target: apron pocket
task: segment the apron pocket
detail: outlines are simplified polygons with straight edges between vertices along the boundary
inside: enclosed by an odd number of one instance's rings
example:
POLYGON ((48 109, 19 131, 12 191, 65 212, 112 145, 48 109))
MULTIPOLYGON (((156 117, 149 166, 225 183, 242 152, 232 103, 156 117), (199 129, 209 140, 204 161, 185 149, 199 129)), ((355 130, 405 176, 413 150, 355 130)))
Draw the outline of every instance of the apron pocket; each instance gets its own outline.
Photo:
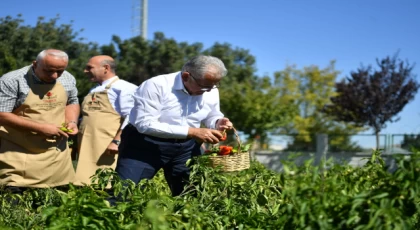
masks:
POLYGON ((52 148, 57 148, 63 151, 67 148, 67 138, 63 137, 59 137, 61 138, 55 140, 50 138, 48 138, 42 135, 39 135, 35 133, 30 132, 24 134, 24 143, 19 143, 20 145, 28 150, 33 153, 43 153, 47 151, 52 148))

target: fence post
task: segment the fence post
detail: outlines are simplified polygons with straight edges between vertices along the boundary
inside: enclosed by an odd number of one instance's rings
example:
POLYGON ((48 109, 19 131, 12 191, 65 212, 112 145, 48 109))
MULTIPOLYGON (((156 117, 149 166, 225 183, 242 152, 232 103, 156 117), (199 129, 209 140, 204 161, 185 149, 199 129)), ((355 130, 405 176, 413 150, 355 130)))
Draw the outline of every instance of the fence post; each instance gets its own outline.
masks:
POLYGON ((326 154, 328 150, 328 135, 326 134, 322 134, 318 133, 317 135, 316 133, 316 150, 314 162, 315 165, 320 165, 322 167, 320 168, 324 168, 324 165, 321 165, 320 164, 322 161, 325 165, 326 155, 326 154))

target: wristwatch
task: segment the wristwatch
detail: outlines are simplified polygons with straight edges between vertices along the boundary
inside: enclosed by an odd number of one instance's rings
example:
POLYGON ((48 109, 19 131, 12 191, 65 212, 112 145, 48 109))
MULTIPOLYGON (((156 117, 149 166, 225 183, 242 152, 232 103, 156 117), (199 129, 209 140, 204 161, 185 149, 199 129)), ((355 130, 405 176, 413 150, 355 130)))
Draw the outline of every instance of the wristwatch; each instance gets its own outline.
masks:
POLYGON ((111 141, 113 143, 117 145, 118 146, 119 146, 121 141, 119 140, 115 140, 115 139, 111 141))

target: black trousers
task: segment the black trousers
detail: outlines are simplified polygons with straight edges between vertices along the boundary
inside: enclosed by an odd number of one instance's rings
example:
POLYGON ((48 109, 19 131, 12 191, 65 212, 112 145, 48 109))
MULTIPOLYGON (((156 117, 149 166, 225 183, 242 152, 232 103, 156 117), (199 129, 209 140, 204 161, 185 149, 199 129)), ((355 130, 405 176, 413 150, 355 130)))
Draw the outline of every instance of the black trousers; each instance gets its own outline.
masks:
POLYGON ((186 166, 187 160, 202 153, 200 149, 201 144, 197 143, 194 139, 167 139, 159 138, 139 133, 133 125, 128 125, 123 131, 121 137, 121 143, 119 147, 119 156, 116 168, 116 171, 121 179, 129 179, 136 183, 143 179, 152 179, 158 171, 163 168, 165 177, 173 196, 180 195, 184 189, 184 187, 189 181, 190 168, 186 166))

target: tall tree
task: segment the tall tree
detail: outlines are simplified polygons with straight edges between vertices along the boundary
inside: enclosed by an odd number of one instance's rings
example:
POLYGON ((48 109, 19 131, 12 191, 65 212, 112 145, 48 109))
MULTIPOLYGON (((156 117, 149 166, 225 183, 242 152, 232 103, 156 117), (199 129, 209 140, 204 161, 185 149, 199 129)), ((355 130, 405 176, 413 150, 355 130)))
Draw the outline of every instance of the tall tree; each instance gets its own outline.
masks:
POLYGON ((162 32, 156 32, 153 39, 154 40, 146 41, 139 36, 122 41, 117 35, 113 35, 112 44, 102 47, 103 52, 113 53, 116 48, 114 46, 118 47, 119 52, 117 56, 118 66, 118 73, 126 79, 131 82, 138 85, 150 78, 159 75, 179 71, 185 61, 189 58, 202 52, 202 44, 200 43, 189 44, 184 42, 179 43, 175 40, 171 38, 166 38, 162 32))
POLYGON ((258 136, 261 137, 259 142, 265 142, 269 132, 290 122, 294 111, 281 96, 281 92, 272 86, 268 77, 260 78, 255 75, 256 70, 255 65, 255 58, 248 50, 236 47, 235 48, 229 43, 216 43, 204 51, 203 54, 215 56, 221 59, 228 70, 228 75, 222 80, 220 90, 221 109, 227 117, 231 119, 237 129, 244 132, 251 140, 258 136))
MULTIPOLYGON (((244 82, 256 83, 258 77, 255 74, 256 70, 255 65, 255 57, 250 54, 248 50, 236 47, 234 49, 231 44, 225 43, 220 43, 216 42, 214 45, 204 51, 203 54, 210 55, 220 58, 224 63, 228 71, 228 77, 224 78, 222 84, 230 85, 232 84, 244 82)), ((254 88, 258 86, 255 83, 254 88)))
POLYGON ((260 78, 255 82, 245 82, 229 85, 221 89, 220 99, 222 112, 232 120, 236 128, 248 135, 251 140, 256 137, 260 137, 260 142, 265 143, 268 133, 286 125, 291 122, 294 116, 297 112, 297 108, 293 106, 290 106, 290 102, 287 97, 282 97, 280 89, 272 86, 268 78, 260 78))
POLYGON ((321 111, 325 104, 329 102, 329 98, 335 95, 334 85, 336 78, 339 73, 335 68, 335 62, 331 61, 327 67, 323 68, 316 66, 309 66, 298 69, 294 66, 287 66, 283 71, 275 72, 275 84, 280 90, 284 97, 290 98, 289 106, 296 106, 300 111, 295 115, 292 122, 285 126, 281 133, 291 134, 294 136, 294 140, 288 148, 295 150, 309 150, 314 149, 315 143, 315 134, 319 133, 328 134, 330 141, 330 150, 349 150, 358 148, 350 140, 350 136, 360 131, 360 129, 355 127, 351 124, 336 121, 331 117, 324 114, 321 111))
POLYGON ((351 122, 359 126, 368 126, 372 128, 376 136, 376 147, 379 148, 379 134, 382 129, 386 127, 386 122, 394 122, 398 120, 395 116, 404 108, 406 104, 413 100, 419 86, 412 73, 413 66, 406 62, 402 61, 395 56, 393 57, 387 57, 377 62, 379 69, 374 71, 371 66, 359 68, 357 71, 352 71, 350 76, 336 84, 337 95, 331 98, 331 103, 325 106, 324 113, 331 115, 336 119, 340 121, 351 122))
POLYGON ((71 24, 64 24, 58 25, 59 16, 46 21, 44 17, 39 17, 35 26, 23 25, 24 21, 19 14, 16 19, 10 16, 0 19, 0 76, 5 73, 31 64, 41 50, 49 48, 54 48, 63 50, 67 52, 70 60, 67 70, 73 74, 77 80, 77 86, 79 90, 79 97, 81 97, 87 92, 90 84, 86 84, 88 81, 83 73, 83 69, 89 57, 98 53, 98 49, 96 43, 85 43, 83 38, 78 36, 81 31, 74 31, 71 24))

